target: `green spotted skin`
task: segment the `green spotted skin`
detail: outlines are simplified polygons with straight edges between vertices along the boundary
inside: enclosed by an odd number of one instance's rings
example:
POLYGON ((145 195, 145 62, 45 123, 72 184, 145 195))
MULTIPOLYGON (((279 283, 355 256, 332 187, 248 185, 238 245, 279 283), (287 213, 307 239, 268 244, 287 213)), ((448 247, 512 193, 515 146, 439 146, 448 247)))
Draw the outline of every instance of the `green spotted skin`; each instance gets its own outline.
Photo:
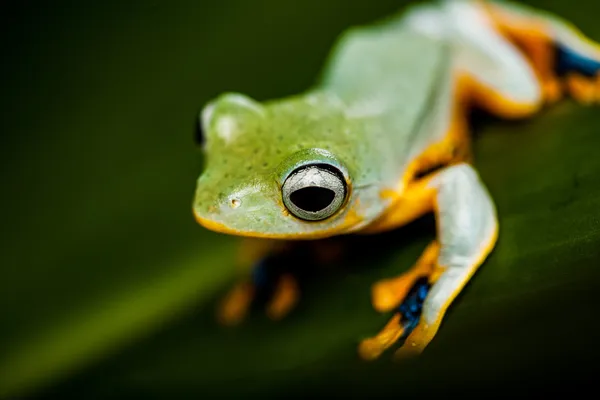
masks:
POLYGON ((389 204, 380 194, 385 189, 398 189, 410 161, 443 134, 443 129, 422 129, 424 119, 432 109, 449 106, 438 99, 446 99, 438 94, 449 88, 450 79, 447 47, 442 43, 402 28, 395 20, 370 27, 351 29, 340 37, 316 85, 300 95, 259 103, 245 95, 234 93, 223 94, 204 108, 201 118, 206 137, 205 148, 206 166, 198 181, 194 209, 197 219, 212 229, 246 236, 314 238, 355 231, 370 223, 382 213, 389 204), (288 174, 299 165, 326 162, 337 166, 344 174, 349 185, 349 197, 339 212, 324 221, 303 221, 287 212, 282 202, 281 187, 288 174))

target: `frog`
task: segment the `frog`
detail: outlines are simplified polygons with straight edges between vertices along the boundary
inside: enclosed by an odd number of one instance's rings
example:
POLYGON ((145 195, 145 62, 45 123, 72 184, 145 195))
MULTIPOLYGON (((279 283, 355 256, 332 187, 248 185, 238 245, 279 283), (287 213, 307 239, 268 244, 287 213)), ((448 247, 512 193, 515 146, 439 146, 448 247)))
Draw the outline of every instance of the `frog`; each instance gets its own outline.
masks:
MULTIPOLYGON (((364 360, 375 360, 397 343, 394 360, 421 354, 437 334, 450 306, 495 248, 500 233, 497 208, 475 166, 469 115, 476 108, 503 120, 519 120, 531 117, 567 96, 584 105, 600 102, 600 46, 567 20, 549 12, 510 1, 447 0, 412 5, 387 18, 364 25, 350 27, 339 35, 314 85, 298 94, 260 101, 240 92, 225 92, 210 100, 198 114, 197 135, 206 165, 198 178, 192 208, 196 221, 208 230, 242 238, 237 264, 244 275, 220 301, 216 316, 226 326, 242 323, 257 292, 264 260, 286 251, 290 244, 306 241, 316 242, 346 235, 375 235, 397 229, 431 213, 436 221, 436 235, 410 269, 372 284, 370 298, 376 312, 393 314, 379 331, 357 342, 358 354, 364 360)), ((301 296, 296 278, 288 273, 278 276, 265 310, 271 319, 280 320, 294 308, 301 296)))

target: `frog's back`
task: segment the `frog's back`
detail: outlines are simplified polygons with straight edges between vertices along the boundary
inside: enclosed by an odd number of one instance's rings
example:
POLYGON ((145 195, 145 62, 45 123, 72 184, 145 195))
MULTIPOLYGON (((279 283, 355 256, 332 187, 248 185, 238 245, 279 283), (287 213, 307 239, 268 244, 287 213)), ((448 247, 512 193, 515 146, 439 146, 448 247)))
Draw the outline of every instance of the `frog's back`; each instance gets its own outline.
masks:
POLYGON ((319 86, 323 90, 333 93, 346 104, 348 117, 362 120, 369 127, 363 131, 365 136, 359 139, 373 144, 381 158, 386 157, 394 164, 388 166, 389 179, 397 179, 402 176, 409 161, 424 150, 428 145, 440 139, 444 132, 438 129, 421 129, 423 124, 436 109, 445 108, 438 103, 450 100, 448 94, 451 89, 451 67, 449 47, 446 42, 432 39, 403 27, 401 20, 369 27, 354 28, 343 34, 334 49, 319 86))

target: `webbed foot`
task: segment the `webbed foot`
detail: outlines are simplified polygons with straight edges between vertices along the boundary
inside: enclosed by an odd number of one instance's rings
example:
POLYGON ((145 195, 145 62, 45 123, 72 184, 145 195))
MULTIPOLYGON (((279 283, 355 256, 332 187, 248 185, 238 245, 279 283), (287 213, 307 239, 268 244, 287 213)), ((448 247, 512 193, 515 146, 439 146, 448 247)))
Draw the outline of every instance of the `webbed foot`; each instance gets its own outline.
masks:
POLYGON ((359 354, 362 359, 367 360, 372 360, 377 358, 387 349, 396 343, 409 340, 408 344, 416 343, 417 338, 414 334, 418 328, 424 302, 431 287, 431 283, 427 277, 422 277, 417 279, 409 289, 403 302, 397 307, 397 311, 386 325, 378 334, 373 337, 365 339, 359 345, 359 354))
MULTIPOLYGON (((600 103, 600 49, 597 54, 592 52, 586 53, 564 45, 556 45, 556 72, 564 80, 565 89, 573 99, 583 104, 591 104, 600 103)), ((579 45, 583 46, 583 42, 579 45)))
POLYGON ((439 229, 438 238, 427 247, 413 269, 387 284, 387 292, 382 289, 386 287, 385 283, 376 285, 374 305, 388 309, 400 298, 401 302, 392 318, 378 334, 361 342, 358 349, 360 356, 367 361, 376 358, 384 351, 399 341, 404 342, 396 357, 415 355, 424 350, 437 333, 447 309, 491 251, 497 239, 498 231, 495 208, 487 192, 473 168, 465 163, 445 168, 435 173, 429 182, 434 189, 434 210, 439 229), (399 294, 391 294, 391 288, 402 289, 399 294), (405 287, 410 287, 407 294, 405 287))

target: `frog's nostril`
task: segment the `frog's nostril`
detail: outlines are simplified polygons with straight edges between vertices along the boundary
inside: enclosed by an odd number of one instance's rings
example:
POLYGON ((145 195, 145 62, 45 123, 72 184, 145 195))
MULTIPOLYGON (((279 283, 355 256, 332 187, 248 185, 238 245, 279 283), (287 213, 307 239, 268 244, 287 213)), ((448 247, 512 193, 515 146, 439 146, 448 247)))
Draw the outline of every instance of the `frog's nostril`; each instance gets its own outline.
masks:
POLYGON ((240 200, 236 198, 232 198, 231 200, 230 198, 230 207, 234 209, 238 208, 241 204, 241 200, 240 200))

